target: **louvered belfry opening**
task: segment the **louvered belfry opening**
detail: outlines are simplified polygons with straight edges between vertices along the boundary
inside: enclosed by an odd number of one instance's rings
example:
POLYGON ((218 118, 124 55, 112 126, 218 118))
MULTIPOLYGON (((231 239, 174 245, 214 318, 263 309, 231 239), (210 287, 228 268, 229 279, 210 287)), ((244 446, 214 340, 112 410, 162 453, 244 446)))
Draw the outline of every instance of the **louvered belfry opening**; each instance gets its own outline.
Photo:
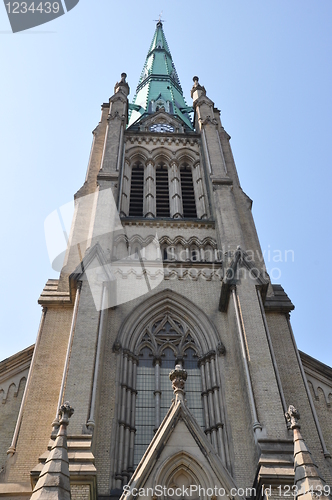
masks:
POLYGON ((156 170, 156 213, 157 217, 170 217, 169 189, 168 169, 166 165, 159 165, 156 170))
POLYGON ((193 182, 192 171, 190 167, 185 166, 180 169, 181 184, 182 194, 183 214, 184 218, 197 218, 197 213, 196 208, 194 188, 193 182))
POLYGON ((129 216, 143 217, 143 202, 144 180, 144 169, 142 165, 138 164, 132 168, 131 183, 130 201, 129 212, 129 216))

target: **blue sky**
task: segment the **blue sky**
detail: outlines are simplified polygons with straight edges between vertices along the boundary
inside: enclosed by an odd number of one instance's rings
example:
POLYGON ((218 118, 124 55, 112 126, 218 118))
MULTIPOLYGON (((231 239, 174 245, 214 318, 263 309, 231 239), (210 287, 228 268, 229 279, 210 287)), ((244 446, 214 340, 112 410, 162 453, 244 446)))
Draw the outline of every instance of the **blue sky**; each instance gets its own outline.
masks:
POLYGON ((329 266, 329 253, 331 246, 331 185, 332 75, 331 67, 332 39, 332 4, 330 0, 290 0, 176 1, 159 2, 149 1, 80 0, 79 4, 69 13, 49 23, 26 32, 12 34, 4 6, 0 4, 0 50, 2 71, 0 101, 0 156, 2 193, 0 199, 2 219, 1 246, 2 263, 0 345, 0 360, 32 344, 36 337, 41 311, 37 300, 47 279, 58 276, 50 267, 44 237, 44 220, 53 210, 72 199, 84 180, 92 139, 92 131, 100 119, 100 105, 108 100, 122 71, 126 71, 133 98, 159 12, 163 11, 164 29, 188 104, 193 75, 198 75, 209 96, 220 110, 223 126, 232 137, 231 143, 242 187, 254 201, 253 212, 266 263, 274 281, 282 285, 296 306, 292 316, 292 324, 299 348, 332 366, 330 319, 331 300, 329 266))

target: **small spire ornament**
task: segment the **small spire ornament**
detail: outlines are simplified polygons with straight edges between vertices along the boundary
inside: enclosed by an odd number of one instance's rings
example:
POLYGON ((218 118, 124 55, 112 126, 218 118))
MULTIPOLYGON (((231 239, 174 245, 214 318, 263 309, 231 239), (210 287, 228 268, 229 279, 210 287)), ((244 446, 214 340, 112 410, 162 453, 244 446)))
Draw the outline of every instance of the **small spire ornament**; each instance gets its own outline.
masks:
POLYGON ((177 400, 178 399, 184 400, 185 390, 184 392, 185 383, 187 379, 187 373, 185 369, 183 368, 181 364, 177 364, 174 369, 170 372, 169 377, 172 383, 172 387, 177 400))

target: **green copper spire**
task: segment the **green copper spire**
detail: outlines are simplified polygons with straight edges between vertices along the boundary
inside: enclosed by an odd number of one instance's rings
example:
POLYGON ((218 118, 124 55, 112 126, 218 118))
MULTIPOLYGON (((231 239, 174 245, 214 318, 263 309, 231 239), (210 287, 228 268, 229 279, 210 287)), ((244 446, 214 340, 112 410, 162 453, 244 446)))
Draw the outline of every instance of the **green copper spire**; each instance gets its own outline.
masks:
POLYGON ((162 22, 158 20, 152 41, 136 91, 132 104, 129 105, 129 120, 128 127, 141 121, 141 119, 161 109, 174 116, 180 118, 187 127, 193 130, 193 126, 189 114, 191 110, 187 105, 183 96, 183 92, 163 30, 162 22))

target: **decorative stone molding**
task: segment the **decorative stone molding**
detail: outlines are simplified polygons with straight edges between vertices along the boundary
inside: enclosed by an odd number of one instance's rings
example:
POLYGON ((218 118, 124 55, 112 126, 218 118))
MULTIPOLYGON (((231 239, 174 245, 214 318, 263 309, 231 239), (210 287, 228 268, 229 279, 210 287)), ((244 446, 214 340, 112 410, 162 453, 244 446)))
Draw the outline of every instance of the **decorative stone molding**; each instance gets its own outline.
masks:
POLYGON ((34 348, 34 345, 6 359, 0 363, 0 399, 2 395, 2 403, 5 404, 7 400, 10 387, 14 386, 15 390, 14 393, 14 397, 16 397, 22 382, 27 379, 34 348))
POLYGON ((319 398, 319 390, 321 390, 324 395, 327 406, 332 404, 332 368, 322 363, 308 355, 300 351, 300 355, 307 381, 311 384, 314 395, 317 401, 319 398))
POLYGON ((120 352, 122 348, 121 344, 118 340, 116 341, 115 341, 112 348, 113 352, 118 353, 120 352))
POLYGON ((103 172, 103 170, 100 170, 97 177, 97 181, 112 181, 114 182, 118 181, 119 174, 117 173, 119 172, 113 173, 103 172))
POLYGON ((164 268, 164 280, 187 280, 197 281, 200 277, 206 281, 222 281, 222 272, 221 268, 217 270, 205 269, 185 269, 181 268, 175 269, 170 269, 164 268))
POLYGON ((179 364, 175 366, 175 369, 170 372, 169 377, 172 383, 172 387, 175 394, 179 389, 183 391, 185 386, 185 383, 187 379, 187 374, 186 370, 182 368, 183 367, 179 364))
POLYGON ((217 346, 217 350, 218 356, 222 356, 225 355, 226 351, 226 349, 223 343, 221 342, 219 342, 217 346))
POLYGON ((287 412, 285 414, 286 419, 289 424, 289 425, 292 430, 297 429, 298 429, 302 426, 299 425, 300 414, 298 410, 292 405, 290 405, 287 412))
POLYGON ((194 101, 196 100, 203 95, 204 96, 206 95, 206 91, 205 87, 200 85, 199 82, 199 77, 195 76, 194 75, 193 80, 194 84, 191 90, 191 97, 194 101))
POLYGON ((126 134, 125 143, 127 144, 131 144, 133 145, 138 144, 140 145, 144 143, 147 145, 159 145, 163 146, 165 145, 181 147, 186 146, 192 146, 190 147, 198 146, 200 142, 198 138, 199 137, 195 138, 176 136, 163 137, 150 134, 148 135, 137 135, 137 132, 134 136, 129 133, 126 134))
POLYGON ((200 121, 201 126, 205 126, 206 124, 210 123, 215 126, 218 127, 218 121, 214 118, 213 118, 209 115, 208 115, 203 119, 204 118, 199 118, 199 123, 200 121))
POLYGON ((121 80, 115 84, 114 90, 114 94, 116 94, 120 92, 124 94, 126 96, 128 96, 130 92, 130 89, 128 84, 126 81, 126 77, 127 77, 126 73, 122 73, 121 76, 121 80))
POLYGON ((150 227, 151 228, 168 228, 166 227, 181 229, 189 228, 192 229, 196 228, 209 229, 215 229, 215 221, 210 221, 205 219, 201 221, 199 220, 190 220, 182 219, 170 220, 160 219, 156 218, 152 220, 148 219, 145 220, 140 218, 135 219, 134 217, 124 217, 120 220, 124 226, 150 227))
POLYGON ((126 119, 125 115, 119 115, 121 114, 117 111, 113 112, 115 113, 110 113, 108 116, 107 120, 110 121, 112 121, 116 119, 122 121, 124 121, 126 119))

